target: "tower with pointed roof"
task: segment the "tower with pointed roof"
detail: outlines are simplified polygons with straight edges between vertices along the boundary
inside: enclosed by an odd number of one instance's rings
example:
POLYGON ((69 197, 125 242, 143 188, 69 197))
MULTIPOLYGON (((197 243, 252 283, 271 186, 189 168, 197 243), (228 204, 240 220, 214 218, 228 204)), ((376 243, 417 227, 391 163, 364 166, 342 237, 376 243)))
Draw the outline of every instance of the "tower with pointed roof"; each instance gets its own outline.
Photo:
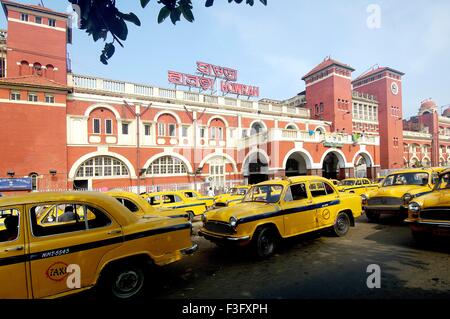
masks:
POLYGON ((313 119, 328 121, 332 123, 332 130, 335 131, 350 133, 352 132, 352 102, 351 75, 354 69, 348 65, 335 60, 330 57, 326 57, 322 62, 305 75, 302 79, 305 81, 307 106, 310 110, 313 119))
POLYGON ((403 140, 402 103, 402 77, 404 73, 389 67, 381 67, 379 66, 366 72, 355 79, 352 83, 355 91, 376 96, 378 101, 378 113, 380 140, 380 148, 382 151, 380 160, 382 168, 386 169, 403 167, 404 160, 402 156, 403 140))

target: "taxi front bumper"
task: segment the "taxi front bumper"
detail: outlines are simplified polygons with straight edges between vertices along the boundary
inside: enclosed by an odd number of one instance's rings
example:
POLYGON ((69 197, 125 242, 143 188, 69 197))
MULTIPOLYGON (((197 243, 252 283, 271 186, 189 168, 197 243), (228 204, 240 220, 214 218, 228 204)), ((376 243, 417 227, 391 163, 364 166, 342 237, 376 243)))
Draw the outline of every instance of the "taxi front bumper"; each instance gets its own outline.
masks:
POLYGON ((244 236, 236 237, 211 233, 202 229, 200 230, 199 230, 198 234, 206 239, 207 239, 214 242, 233 243, 238 244, 245 244, 249 242, 250 240, 250 236, 244 236))

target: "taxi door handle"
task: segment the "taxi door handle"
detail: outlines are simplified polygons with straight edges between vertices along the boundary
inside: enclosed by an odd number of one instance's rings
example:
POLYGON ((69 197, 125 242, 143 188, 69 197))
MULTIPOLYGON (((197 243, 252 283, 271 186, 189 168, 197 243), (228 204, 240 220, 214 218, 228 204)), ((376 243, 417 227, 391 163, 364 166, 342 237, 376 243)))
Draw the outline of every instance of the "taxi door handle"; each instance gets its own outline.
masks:
POLYGON ((14 247, 5 249, 5 252, 16 251, 22 251, 24 248, 24 246, 16 246, 18 247, 14 247))
POLYGON ((117 234, 121 234, 123 232, 120 230, 111 230, 113 231, 109 231, 108 234, 111 235, 117 234))

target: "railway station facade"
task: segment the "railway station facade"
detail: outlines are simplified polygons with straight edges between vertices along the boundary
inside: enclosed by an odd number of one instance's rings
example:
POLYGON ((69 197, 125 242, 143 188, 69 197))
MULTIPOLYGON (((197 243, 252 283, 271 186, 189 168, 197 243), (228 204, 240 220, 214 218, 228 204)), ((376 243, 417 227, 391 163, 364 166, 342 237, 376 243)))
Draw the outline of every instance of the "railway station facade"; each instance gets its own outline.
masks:
MULTIPOLYGON (((441 116, 434 101, 427 100, 422 103, 417 117, 407 120, 403 119, 402 92, 402 72, 390 67, 378 67, 357 77, 352 75, 355 70, 349 65, 327 57, 303 77, 305 89, 294 97, 284 100, 254 99, 215 94, 205 90, 183 90, 169 86, 165 88, 77 74, 71 70, 67 57, 67 47, 71 37, 68 15, 47 8, 3 0, 2 4, 9 28, 0 32, 0 152, 0 179, 30 178, 33 190, 135 188, 143 189, 209 186, 220 188, 233 183, 253 183, 281 176, 316 175, 340 179, 357 176, 375 178, 384 170, 409 166, 446 165, 450 162, 450 111, 446 110, 441 116)), ((224 83, 221 88, 240 90, 247 94, 259 92, 257 88, 224 83)), ((169 71, 169 78, 182 76, 169 71)), ((197 70, 209 64, 198 62, 197 70)))

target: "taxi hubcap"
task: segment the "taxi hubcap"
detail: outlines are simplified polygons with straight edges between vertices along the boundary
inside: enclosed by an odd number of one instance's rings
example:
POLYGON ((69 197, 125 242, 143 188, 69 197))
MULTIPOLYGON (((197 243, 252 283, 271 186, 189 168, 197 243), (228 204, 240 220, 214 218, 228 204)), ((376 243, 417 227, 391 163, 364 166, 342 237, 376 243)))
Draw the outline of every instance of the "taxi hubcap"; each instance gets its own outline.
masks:
POLYGON ((346 220, 344 216, 342 216, 338 219, 337 226, 338 230, 342 232, 346 230, 347 228, 347 224, 346 220))
POLYGON ((131 271, 122 272, 117 278, 115 282, 115 286, 117 294, 124 297, 128 297, 132 295, 139 290, 142 285, 142 280, 139 274, 135 271, 129 270, 131 271))
POLYGON ((260 245, 261 249, 264 253, 268 253, 271 252, 272 248, 273 248, 273 244, 271 240, 266 236, 262 236, 260 240, 260 245))

